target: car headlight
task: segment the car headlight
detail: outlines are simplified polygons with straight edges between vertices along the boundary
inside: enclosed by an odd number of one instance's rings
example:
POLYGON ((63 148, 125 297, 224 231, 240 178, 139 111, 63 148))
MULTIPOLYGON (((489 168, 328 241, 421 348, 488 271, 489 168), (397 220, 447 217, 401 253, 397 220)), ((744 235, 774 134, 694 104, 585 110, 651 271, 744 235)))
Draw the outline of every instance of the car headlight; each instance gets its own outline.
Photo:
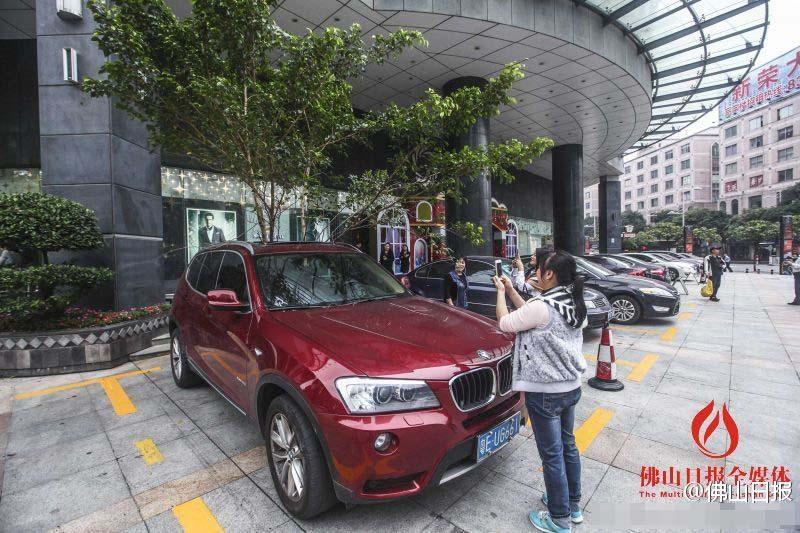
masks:
POLYGON ((646 287, 644 288, 639 288, 640 292, 651 295, 661 296, 668 297, 674 297, 668 290, 662 288, 656 287, 646 287))
POLYGON ((350 414, 371 414, 437 408, 440 404, 430 388, 424 381, 349 377, 336 380, 336 386, 350 414))

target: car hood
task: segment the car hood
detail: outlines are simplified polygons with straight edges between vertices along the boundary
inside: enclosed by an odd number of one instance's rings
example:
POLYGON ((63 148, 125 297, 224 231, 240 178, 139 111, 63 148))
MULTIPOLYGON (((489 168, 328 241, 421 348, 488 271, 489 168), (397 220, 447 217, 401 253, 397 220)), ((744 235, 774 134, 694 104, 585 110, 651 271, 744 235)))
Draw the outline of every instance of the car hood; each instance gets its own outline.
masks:
POLYGON ((316 343, 345 366, 371 377, 387 376, 412 379, 448 379, 458 372, 495 360, 510 352, 513 346, 513 335, 502 333, 492 321, 473 313, 448 306, 440 302, 413 296, 330 307, 273 313, 276 319, 316 343), (489 358, 478 356, 478 349, 488 352, 489 358))

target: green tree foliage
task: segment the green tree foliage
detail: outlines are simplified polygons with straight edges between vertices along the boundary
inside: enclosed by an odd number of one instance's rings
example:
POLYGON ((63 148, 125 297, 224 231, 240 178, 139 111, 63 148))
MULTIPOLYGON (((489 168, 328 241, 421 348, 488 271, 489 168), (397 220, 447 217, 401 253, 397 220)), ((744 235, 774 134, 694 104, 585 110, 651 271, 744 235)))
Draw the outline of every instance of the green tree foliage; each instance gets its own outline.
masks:
POLYGON ((639 232, 630 243, 637 247, 646 246, 651 246, 657 243, 666 243, 670 246, 682 238, 682 228, 677 224, 670 222, 660 222, 647 227, 644 231, 639 232))
MULTIPOLYGON (((760 242, 774 241, 778 235, 779 228, 777 223, 764 220, 751 220, 747 221, 740 221, 731 226, 729 238, 739 241, 747 242, 751 243, 756 251, 760 242)), ((755 259, 758 253, 754 253, 754 269, 755 267, 755 259)))
POLYGON ((65 264, 49 264, 48 252, 62 250, 83 250, 103 247, 103 241, 94 212, 75 202, 53 196, 35 193, 0 195, 0 245, 20 253, 27 264, 0 269, 0 330, 17 328, 21 326, 28 330, 34 329, 37 320, 60 314, 86 291, 113 278, 113 272, 107 268, 87 267, 65 264))
POLYGON ((700 208, 696 209, 687 210, 685 217, 686 224, 691 225, 696 227, 713 228, 722 235, 730 223, 732 217, 723 211, 700 208))
POLYGON ((646 221, 641 213, 637 211, 626 211, 628 210, 622 212, 621 219, 623 227, 629 225, 633 226, 633 232, 637 233, 643 231, 647 225, 646 221))
POLYGON ((693 228, 693 234, 694 238, 698 240, 707 244, 718 243, 722 241, 721 234, 714 228, 708 228, 700 226, 693 228))
POLYGON ((672 212, 668 210, 661 210, 656 212, 651 215, 651 223, 654 224, 665 222, 680 223, 681 219, 680 214, 676 215, 672 212))
POLYGON ((512 83, 523 75, 518 64, 504 69, 482 89, 464 88, 445 98, 430 90, 418 103, 405 108, 390 104, 384 111, 356 114, 350 103, 351 80, 361 75, 367 67, 384 62, 414 45, 426 45, 420 32, 399 30, 387 35, 375 35, 366 46, 357 25, 345 30, 332 28, 297 36, 281 29, 271 17, 276 0, 194 0, 190 16, 179 20, 162 0, 93 0, 88 3, 97 24, 93 38, 109 60, 102 66, 100 79, 84 80, 84 89, 94 96, 112 96, 124 111, 148 124, 152 143, 177 153, 186 153, 204 165, 237 176, 251 192, 263 238, 273 239, 276 219, 299 198, 312 205, 321 193, 321 179, 329 173, 335 157, 363 148, 379 132, 389 137, 390 167, 344 178, 351 195, 340 206, 348 214, 336 233, 358 226, 378 211, 400 205, 406 196, 430 196, 444 192, 459 197, 458 176, 472 177, 488 169, 498 180, 510 179, 509 167, 525 165, 553 144, 545 138, 526 143, 511 140, 485 149, 450 149, 449 138, 467 130, 477 117, 493 116, 500 106, 514 101, 507 95, 512 83))

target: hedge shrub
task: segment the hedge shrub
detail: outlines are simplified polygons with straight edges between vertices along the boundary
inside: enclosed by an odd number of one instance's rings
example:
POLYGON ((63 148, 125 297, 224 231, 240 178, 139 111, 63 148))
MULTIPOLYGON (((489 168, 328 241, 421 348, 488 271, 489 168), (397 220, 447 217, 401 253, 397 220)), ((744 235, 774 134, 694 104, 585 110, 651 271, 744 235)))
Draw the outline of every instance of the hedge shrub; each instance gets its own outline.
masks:
POLYGON ((76 202, 40 193, 0 195, 0 246, 19 252, 25 260, 25 264, 7 268, 0 268, 0 329, 36 329, 37 322, 51 319, 61 314, 87 291, 113 278, 113 272, 107 268, 78 266, 70 264, 49 264, 48 252, 63 250, 84 250, 102 247, 104 243, 94 212, 76 202))

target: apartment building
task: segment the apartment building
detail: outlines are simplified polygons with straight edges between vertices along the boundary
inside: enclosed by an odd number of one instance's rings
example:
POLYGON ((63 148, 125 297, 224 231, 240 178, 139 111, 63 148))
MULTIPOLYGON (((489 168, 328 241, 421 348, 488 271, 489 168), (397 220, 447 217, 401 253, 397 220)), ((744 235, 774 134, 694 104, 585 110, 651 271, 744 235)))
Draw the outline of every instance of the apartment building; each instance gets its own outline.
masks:
POLYGON ((649 222, 654 213, 664 210, 679 212, 697 207, 716 208, 719 191, 719 152, 718 129, 710 128, 688 137, 677 140, 667 140, 635 153, 625 161, 623 174, 621 178, 622 210, 639 211, 649 222))
POLYGON ((773 102, 766 106, 750 111, 722 124, 720 130, 720 153, 721 185, 719 209, 735 215, 752 208, 776 206, 780 200, 781 191, 797 183, 799 169, 800 142, 800 93, 788 98, 773 102))

